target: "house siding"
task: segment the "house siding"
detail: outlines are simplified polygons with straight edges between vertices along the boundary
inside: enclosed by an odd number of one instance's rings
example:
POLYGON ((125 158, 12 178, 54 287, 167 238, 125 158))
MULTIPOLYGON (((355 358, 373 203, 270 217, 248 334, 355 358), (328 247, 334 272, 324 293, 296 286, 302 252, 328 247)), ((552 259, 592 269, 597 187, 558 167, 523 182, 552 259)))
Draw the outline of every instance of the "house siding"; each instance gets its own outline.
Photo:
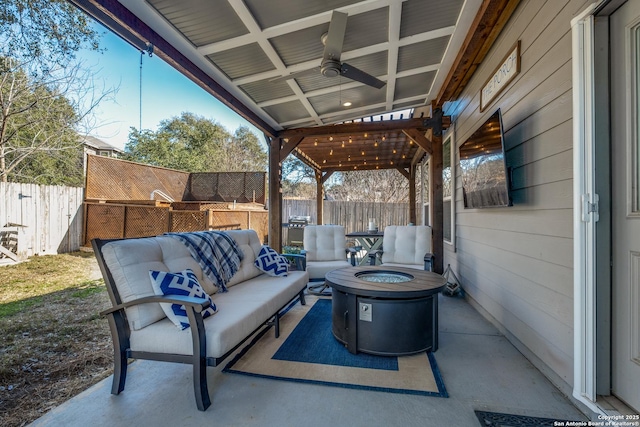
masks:
POLYGON ((471 301, 491 320, 544 372, 565 391, 573 382, 573 196, 571 20, 590 3, 583 0, 523 0, 457 100, 445 105, 445 113, 453 118, 457 148, 498 108, 502 110, 507 165, 512 168, 512 207, 485 209, 464 209, 458 155, 456 149, 456 247, 445 245, 445 265, 451 264, 471 301), (483 85, 519 39, 521 44, 521 71, 484 111, 480 112, 480 92, 483 85))

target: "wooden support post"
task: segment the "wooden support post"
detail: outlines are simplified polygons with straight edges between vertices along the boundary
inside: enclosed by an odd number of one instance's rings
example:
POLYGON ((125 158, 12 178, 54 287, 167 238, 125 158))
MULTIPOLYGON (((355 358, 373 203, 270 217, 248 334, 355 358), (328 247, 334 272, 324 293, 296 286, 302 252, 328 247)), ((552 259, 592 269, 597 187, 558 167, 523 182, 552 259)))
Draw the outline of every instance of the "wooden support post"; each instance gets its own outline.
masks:
POLYGON ((442 176, 443 164, 443 153, 442 136, 432 135, 433 154, 431 155, 429 171, 430 175, 431 191, 430 195, 431 223, 433 236, 432 241, 432 251, 435 257, 434 271, 439 274, 443 273, 443 204, 443 180, 442 176))
POLYGON ((282 169, 280 159, 280 153, 282 141, 280 138, 271 138, 269 145, 269 201, 268 205, 269 211, 269 227, 268 236, 269 246, 278 252, 282 252, 282 204, 281 179, 282 169))
POLYGON ((321 225, 323 224, 323 204, 324 200, 322 175, 321 172, 316 172, 315 175, 317 187, 316 204, 316 224, 321 225))
POLYGON ((416 165, 411 165, 409 173, 410 173, 409 182, 409 216, 410 222, 415 225, 417 224, 416 207, 416 165))

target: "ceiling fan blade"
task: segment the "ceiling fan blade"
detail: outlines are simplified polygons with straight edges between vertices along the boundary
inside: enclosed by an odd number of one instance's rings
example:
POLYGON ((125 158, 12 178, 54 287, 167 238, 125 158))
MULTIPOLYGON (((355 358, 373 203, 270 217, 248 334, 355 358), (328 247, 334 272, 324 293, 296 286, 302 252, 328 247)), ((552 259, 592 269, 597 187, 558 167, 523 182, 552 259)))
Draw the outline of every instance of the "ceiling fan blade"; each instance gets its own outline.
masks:
POLYGON ((315 67, 310 69, 296 72, 283 76, 270 79, 269 78, 269 82, 277 82, 284 81, 292 79, 297 78, 320 74, 320 67, 315 67))
POLYGON ((344 38, 346 30, 347 20, 348 15, 341 12, 333 11, 333 12, 327 36, 325 42, 325 46, 323 54, 323 61, 330 60, 339 61, 341 56, 344 38))
POLYGON ((350 65, 346 63, 341 63, 341 75, 348 78, 365 84, 376 88, 380 89, 386 85, 386 83, 369 74, 350 65))

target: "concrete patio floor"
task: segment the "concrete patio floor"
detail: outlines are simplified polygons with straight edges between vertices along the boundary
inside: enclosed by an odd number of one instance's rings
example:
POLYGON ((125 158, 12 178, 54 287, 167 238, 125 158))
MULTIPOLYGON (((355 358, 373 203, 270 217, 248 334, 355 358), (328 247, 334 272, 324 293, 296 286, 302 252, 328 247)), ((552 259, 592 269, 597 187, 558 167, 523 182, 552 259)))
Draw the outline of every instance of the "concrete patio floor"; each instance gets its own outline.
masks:
POLYGON ((476 427, 481 426, 473 410, 478 410, 574 421, 588 419, 526 359, 521 353, 465 300, 440 296, 440 346, 435 356, 450 398, 430 397, 348 389, 257 378, 221 372, 225 364, 215 368, 208 368, 208 377, 212 406, 203 413, 195 408, 191 366, 159 362, 136 361, 130 365, 125 391, 118 396, 110 395, 111 376, 36 420, 32 426, 238 426, 439 426, 476 427))

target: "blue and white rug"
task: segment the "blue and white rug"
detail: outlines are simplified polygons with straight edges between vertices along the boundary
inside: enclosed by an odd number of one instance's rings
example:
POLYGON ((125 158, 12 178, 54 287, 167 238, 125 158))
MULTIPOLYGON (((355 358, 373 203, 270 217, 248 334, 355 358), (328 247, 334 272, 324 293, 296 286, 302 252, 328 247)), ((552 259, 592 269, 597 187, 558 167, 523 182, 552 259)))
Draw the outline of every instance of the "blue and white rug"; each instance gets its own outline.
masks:
POLYGON ((280 320, 281 338, 275 339, 272 328, 268 328, 258 335, 230 362, 226 366, 223 371, 273 379, 320 384, 341 387, 430 396, 448 397, 433 353, 421 353, 409 356, 393 357, 374 356, 361 353, 353 355, 333 337, 331 330, 331 299, 308 297, 306 307, 296 303, 280 320))

